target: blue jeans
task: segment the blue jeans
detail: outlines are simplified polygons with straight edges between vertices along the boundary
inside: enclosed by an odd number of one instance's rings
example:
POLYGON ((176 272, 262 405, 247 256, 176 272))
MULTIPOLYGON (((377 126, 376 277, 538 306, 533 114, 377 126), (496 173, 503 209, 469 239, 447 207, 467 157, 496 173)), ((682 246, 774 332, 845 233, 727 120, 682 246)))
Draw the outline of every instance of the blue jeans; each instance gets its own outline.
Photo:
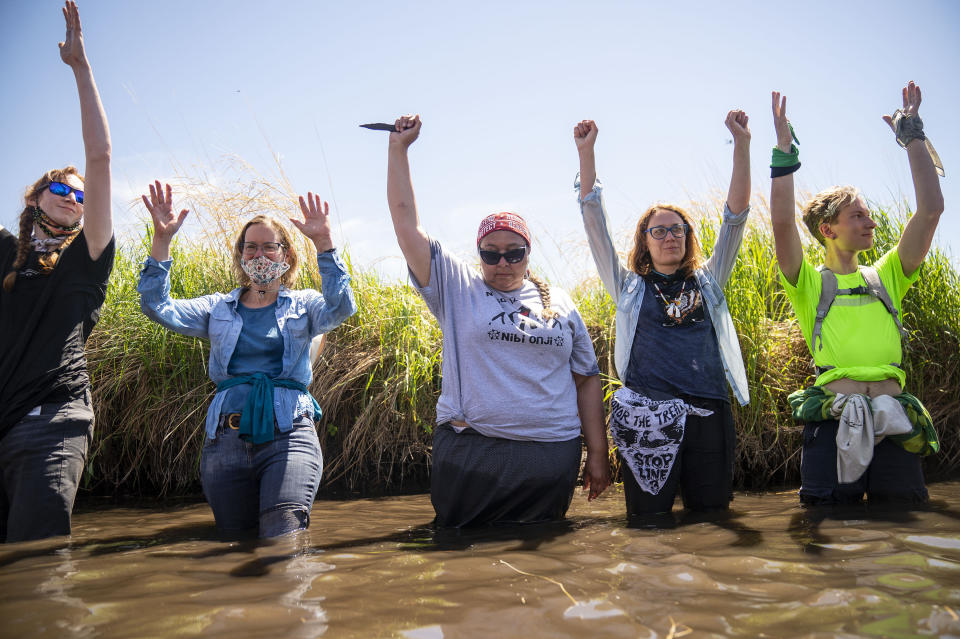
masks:
POLYGON ((0 493, 0 541, 15 542, 71 534, 71 514, 88 449, 93 437, 94 419, 89 390, 84 397, 65 403, 44 403, 38 414, 28 415, 10 429, 0 442, 0 478, 2 482, 0 493))
POLYGON ((292 431, 282 432, 275 428, 273 441, 256 445, 242 440, 237 431, 224 424, 218 427, 215 439, 206 439, 201 458, 201 478, 204 494, 213 511, 217 526, 223 533, 232 534, 259 529, 259 537, 274 537, 309 527, 311 508, 320 483, 323 463, 319 441, 312 420, 306 418, 294 422, 292 431))

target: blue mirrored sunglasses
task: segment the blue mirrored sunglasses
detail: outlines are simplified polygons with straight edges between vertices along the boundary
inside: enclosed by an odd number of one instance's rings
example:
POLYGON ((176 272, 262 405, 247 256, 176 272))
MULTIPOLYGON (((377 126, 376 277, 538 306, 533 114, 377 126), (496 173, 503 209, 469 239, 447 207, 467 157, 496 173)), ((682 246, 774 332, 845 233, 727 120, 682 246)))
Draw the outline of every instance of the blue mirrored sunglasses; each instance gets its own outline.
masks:
POLYGON ((59 182, 51 182, 48 187, 49 191, 54 194, 60 196, 68 196, 71 192, 75 193, 76 200, 79 204, 83 204, 84 200, 84 192, 69 185, 59 182))

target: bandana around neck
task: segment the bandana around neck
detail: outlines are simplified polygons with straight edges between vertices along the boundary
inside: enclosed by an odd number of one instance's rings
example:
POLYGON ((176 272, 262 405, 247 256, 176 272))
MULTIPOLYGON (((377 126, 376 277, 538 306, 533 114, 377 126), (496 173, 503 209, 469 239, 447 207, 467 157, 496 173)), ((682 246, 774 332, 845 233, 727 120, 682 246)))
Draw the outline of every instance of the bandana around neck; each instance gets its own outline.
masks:
POLYGON ((72 225, 64 226, 57 223, 50 218, 38 206, 34 206, 33 217, 36 224, 48 235, 52 238, 56 238, 60 237, 65 238, 78 233, 81 227, 81 219, 72 225))
POLYGON ((265 286, 271 284, 289 270, 290 266, 286 261, 282 262, 276 262, 262 255, 250 260, 241 260, 241 266, 243 270, 250 278, 253 283, 261 286, 265 286))

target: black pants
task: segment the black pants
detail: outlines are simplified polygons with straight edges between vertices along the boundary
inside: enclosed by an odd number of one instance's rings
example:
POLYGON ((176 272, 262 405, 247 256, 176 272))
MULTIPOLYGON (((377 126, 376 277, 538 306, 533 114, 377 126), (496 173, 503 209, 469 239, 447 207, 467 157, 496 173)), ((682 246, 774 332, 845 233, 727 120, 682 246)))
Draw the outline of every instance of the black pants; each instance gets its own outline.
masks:
POLYGON ((884 439, 874 447, 873 459, 864 474, 855 482, 838 484, 836 435, 838 426, 837 419, 805 423, 803 437, 800 498, 802 503, 812 505, 854 504, 860 502, 865 494, 871 503, 893 503, 918 504, 926 502, 928 498, 919 455, 907 451, 888 439, 884 439))
POLYGON ((685 508, 697 511, 722 510, 727 508, 732 498, 732 482, 736 437, 732 411, 728 402, 720 400, 682 396, 681 399, 694 406, 714 411, 708 416, 687 415, 683 440, 677 452, 677 458, 667 479, 658 494, 652 495, 641 488, 626 463, 621 458, 626 506, 628 518, 670 512, 679 488, 685 508))

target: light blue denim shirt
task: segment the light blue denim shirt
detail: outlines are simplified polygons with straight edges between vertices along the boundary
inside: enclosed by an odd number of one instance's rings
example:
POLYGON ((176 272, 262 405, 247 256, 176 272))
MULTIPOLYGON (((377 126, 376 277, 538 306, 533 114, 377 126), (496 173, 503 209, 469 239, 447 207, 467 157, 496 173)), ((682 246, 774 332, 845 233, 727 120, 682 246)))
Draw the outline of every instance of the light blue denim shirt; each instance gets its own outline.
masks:
MULTIPOLYGON (((614 350, 615 367, 621 380, 625 379, 645 289, 645 280, 636 273, 625 268, 620 262, 609 228, 609 221, 603 205, 601 183, 597 179, 593 190, 579 202, 589 245, 602 282, 616 305, 616 338, 614 350)), ((735 264, 745 229, 749 207, 736 215, 725 206, 722 223, 712 255, 703 266, 694 272, 708 308, 717 339, 726 378, 738 402, 742 405, 749 403, 749 389, 738 339, 723 291, 725 285, 735 264)), ((579 175, 574 185, 579 195, 579 175)))
MULTIPOLYGON (((138 287, 141 309, 148 318, 177 333, 210 339, 209 377, 216 384, 230 377, 227 370, 242 328, 242 320, 237 308, 243 288, 237 288, 227 294, 217 293, 187 300, 175 300, 170 297, 170 271, 172 260, 160 262, 148 256, 141 272, 138 287)), ((318 254, 317 259, 322 281, 322 294, 312 289, 296 290, 280 287, 275 318, 284 341, 281 378, 291 379, 308 386, 313 376, 309 354, 312 337, 335 328, 356 312, 356 305, 345 266, 336 252, 318 254)), ((294 419, 302 415, 313 415, 313 404, 309 395, 293 389, 275 388, 274 393, 274 409, 278 428, 285 432, 291 430, 294 419)), ((209 438, 215 438, 218 420, 226 391, 216 393, 207 412, 206 433, 209 438)))

